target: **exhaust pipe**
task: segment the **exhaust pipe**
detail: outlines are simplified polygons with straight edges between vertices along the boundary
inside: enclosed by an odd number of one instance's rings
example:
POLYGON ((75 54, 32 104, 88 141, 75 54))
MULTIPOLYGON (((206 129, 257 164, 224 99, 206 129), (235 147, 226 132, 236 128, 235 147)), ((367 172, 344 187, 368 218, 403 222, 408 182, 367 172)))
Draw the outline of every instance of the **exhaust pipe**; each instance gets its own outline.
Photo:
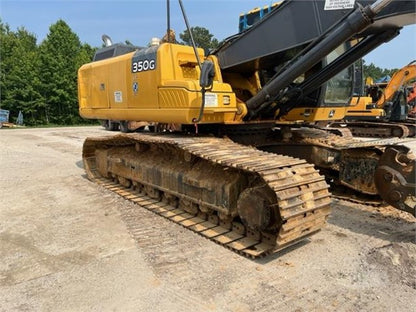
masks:
POLYGON ((102 40, 105 46, 105 47, 109 47, 109 46, 113 45, 113 43, 111 39, 108 35, 104 34, 102 36, 102 40))

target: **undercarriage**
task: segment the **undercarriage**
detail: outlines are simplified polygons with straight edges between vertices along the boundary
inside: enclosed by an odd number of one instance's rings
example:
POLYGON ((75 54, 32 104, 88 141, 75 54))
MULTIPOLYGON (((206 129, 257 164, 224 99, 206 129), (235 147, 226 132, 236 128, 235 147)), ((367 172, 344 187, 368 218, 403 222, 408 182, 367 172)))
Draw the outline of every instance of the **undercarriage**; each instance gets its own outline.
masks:
POLYGON ((269 152, 301 158, 315 165, 326 178, 331 187, 334 196, 366 204, 378 205, 384 201, 396 208, 407 212, 416 215, 416 185, 415 168, 416 158, 412 151, 404 145, 408 139, 393 138, 363 141, 355 139, 349 136, 345 137, 332 133, 333 129, 324 130, 312 127, 292 126, 277 127, 249 139, 247 135, 235 133, 230 134, 234 141, 255 146, 259 149, 269 152))
POLYGON ((330 210, 330 195, 325 180, 312 165, 300 159, 264 152, 254 148, 235 143, 228 139, 211 137, 199 137, 187 135, 153 134, 130 134, 112 137, 88 138, 84 144, 83 154, 84 164, 89 178, 106 186, 140 205, 246 256, 255 257, 263 256, 283 249, 319 231, 324 225, 330 210))

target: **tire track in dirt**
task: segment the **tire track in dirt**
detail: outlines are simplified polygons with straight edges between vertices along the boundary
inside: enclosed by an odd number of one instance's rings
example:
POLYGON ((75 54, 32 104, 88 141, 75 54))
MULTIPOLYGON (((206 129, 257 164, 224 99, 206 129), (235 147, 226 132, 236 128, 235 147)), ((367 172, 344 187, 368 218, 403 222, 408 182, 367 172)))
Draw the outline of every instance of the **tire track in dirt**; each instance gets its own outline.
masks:
POLYGON ((119 203, 118 208, 121 215, 121 219, 124 221, 131 236, 135 241, 137 246, 144 255, 145 259, 153 269, 154 273, 158 279, 164 276, 169 276, 174 277, 177 282, 169 287, 164 287, 157 291, 159 296, 173 299, 173 305, 180 311, 189 311, 190 306, 195 311, 206 311, 211 310, 209 302, 203 301, 197 297, 192 295, 181 287, 181 277, 190 275, 189 269, 190 261, 195 255, 195 240, 202 239, 192 233, 186 233, 186 229, 180 229, 178 234, 178 226, 169 221, 157 216, 136 204, 128 203, 119 203))

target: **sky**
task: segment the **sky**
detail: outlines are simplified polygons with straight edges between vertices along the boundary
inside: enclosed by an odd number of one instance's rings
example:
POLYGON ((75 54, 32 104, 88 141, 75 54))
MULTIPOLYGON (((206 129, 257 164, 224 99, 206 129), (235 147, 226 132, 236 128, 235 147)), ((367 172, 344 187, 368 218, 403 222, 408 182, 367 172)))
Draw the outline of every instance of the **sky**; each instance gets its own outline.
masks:
MULTIPOLYGON (((49 31, 49 27, 60 19, 64 20, 79 37, 81 42, 90 44, 92 46, 102 46, 101 34, 107 34, 116 42, 123 42, 127 40, 138 46, 144 46, 148 44, 152 37, 162 37, 166 32, 166 0, 121 0, 117 1, 103 0, 0 0, 0 15, 2 22, 9 25, 12 31, 21 26, 35 35, 39 43, 46 38, 49 31)), ((182 0, 191 26, 199 26, 207 28, 217 39, 221 40, 238 32, 238 18, 240 14, 259 6, 267 5, 277 1, 251 0, 182 0)), ((400 35, 364 57, 366 64, 372 63, 382 68, 399 68, 416 59, 416 25, 403 27, 400 35)), ((171 8, 171 26, 176 32, 178 37, 186 28, 180 9, 178 1, 172 0, 170 4, 171 8)))

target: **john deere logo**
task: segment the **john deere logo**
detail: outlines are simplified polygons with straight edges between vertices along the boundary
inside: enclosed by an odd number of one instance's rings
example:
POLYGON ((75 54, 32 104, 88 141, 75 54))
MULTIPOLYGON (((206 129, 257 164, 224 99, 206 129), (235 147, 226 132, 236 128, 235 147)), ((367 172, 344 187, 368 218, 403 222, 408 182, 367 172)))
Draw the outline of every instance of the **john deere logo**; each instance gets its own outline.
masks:
POLYGON ((136 94, 138 92, 139 86, 138 88, 138 84, 139 83, 135 82, 133 84, 133 92, 136 94))

